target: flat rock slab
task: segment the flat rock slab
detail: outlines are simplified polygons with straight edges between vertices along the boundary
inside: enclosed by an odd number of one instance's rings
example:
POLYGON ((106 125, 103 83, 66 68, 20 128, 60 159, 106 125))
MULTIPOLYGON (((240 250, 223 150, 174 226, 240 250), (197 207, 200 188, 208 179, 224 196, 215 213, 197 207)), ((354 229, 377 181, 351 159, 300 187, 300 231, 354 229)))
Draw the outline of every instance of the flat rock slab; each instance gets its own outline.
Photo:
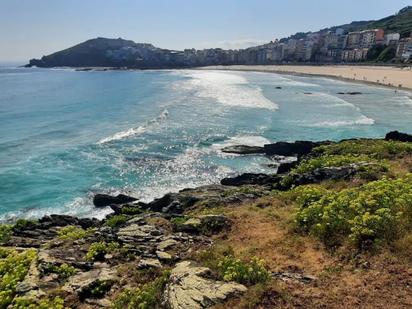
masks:
POLYGON ((188 261, 183 261, 185 262, 178 263, 171 273, 170 280, 164 291, 163 300, 163 305, 170 309, 191 309, 206 308, 224 301, 230 297, 241 294, 247 290, 245 286, 237 283, 217 281, 206 278, 207 275, 210 274, 210 269, 203 267, 198 267, 193 265, 188 261))
POLYGON ((82 272, 75 275, 69 278, 68 282, 62 287, 62 290, 71 293, 75 292, 80 293, 84 289, 88 287, 93 283, 98 280, 103 281, 114 281, 118 279, 116 275, 116 269, 102 268, 100 269, 94 269, 90 271, 86 272, 82 272))

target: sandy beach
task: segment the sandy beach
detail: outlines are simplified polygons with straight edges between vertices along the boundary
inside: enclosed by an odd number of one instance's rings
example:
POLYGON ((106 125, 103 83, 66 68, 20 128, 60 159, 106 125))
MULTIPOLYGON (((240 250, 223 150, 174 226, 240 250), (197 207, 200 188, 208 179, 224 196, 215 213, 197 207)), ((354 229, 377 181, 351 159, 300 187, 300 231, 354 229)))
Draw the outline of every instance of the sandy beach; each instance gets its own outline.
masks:
POLYGON ((374 66, 358 66, 336 65, 315 66, 295 65, 235 65, 231 66, 210 66, 202 69, 234 70, 268 72, 306 75, 322 76, 367 83, 377 84, 387 86, 399 88, 412 89, 412 67, 398 68, 400 67, 374 66))

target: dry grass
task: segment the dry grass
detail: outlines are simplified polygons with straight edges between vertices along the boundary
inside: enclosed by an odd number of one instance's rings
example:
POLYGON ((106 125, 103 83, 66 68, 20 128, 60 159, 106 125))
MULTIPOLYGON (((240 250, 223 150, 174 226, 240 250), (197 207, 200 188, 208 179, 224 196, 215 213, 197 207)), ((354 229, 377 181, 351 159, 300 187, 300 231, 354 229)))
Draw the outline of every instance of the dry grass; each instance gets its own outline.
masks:
MULTIPOLYGON (((387 250, 371 256, 361 255, 354 255, 349 251, 342 250, 333 254, 325 249, 322 244, 309 236, 299 235, 293 231, 293 206, 286 203, 280 199, 271 197, 264 197, 252 205, 244 205, 234 208, 226 208, 225 213, 231 217, 234 223, 230 232, 215 240, 218 245, 231 248, 236 256, 247 259, 255 255, 266 260, 268 268, 272 271, 288 271, 299 272, 315 276, 319 279, 310 284, 290 281, 286 282, 275 280, 266 285, 260 285, 253 288, 240 298, 232 299, 215 308, 412 308, 412 268, 408 261, 402 260, 387 250)), ((406 256, 410 250, 411 237, 398 244, 399 248, 408 248, 403 252, 406 256)))

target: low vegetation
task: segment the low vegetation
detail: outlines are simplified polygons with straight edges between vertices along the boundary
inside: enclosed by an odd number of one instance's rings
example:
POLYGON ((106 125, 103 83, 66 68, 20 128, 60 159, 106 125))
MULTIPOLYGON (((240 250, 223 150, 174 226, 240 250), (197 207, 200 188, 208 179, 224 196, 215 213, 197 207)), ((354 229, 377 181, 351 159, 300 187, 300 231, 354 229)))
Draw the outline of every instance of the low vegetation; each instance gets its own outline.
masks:
POLYGON ((110 253, 119 248, 121 247, 118 243, 114 242, 106 243, 108 242, 96 242, 91 244, 88 251, 86 255, 86 260, 91 261, 102 260, 106 254, 110 253))
POLYGON ((296 216, 296 220, 299 227, 321 239, 326 245, 336 245, 349 240, 361 248, 363 244, 373 243, 390 242, 401 237, 406 233, 412 231, 412 173, 402 178, 394 179, 385 178, 381 180, 368 183, 358 188, 347 189, 337 192, 324 190, 311 186, 304 187, 297 189, 298 195, 297 199, 299 208, 296 216))
POLYGON ((249 262, 246 263, 242 261, 231 256, 227 256, 220 260, 218 266, 218 270, 222 277, 226 281, 235 281, 247 285, 253 285, 259 283, 264 283, 268 281, 270 277, 270 275, 266 268, 264 260, 256 257, 252 258, 249 262))
POLYGON ((128 219, 126 215, 120 214, 122 215, 116 215, 111 217, 106 220, 105 224, 113 228, 118 227, 124 224, 128 219))
POLYGON ((114 302, 113 309, 135 308, 144 309, 149 309, 154 308, 160 303, 161 295, 170 275, 169 271, 165 271, 162 275, 148 283, 144 284, 137 288, 133 289, 126 289, 120 293, 117 297, 114 302))
POLYGON ((29 298, 28 298, 19 297, 14 300, 12 309, 64 309, 64 300, 60 297, 56 297, 51 299, 47 298, 36 300, 29 298))
POLYGON ((90 228, 86 230, 82 228, 74 226, 68 226, 61 228, 58 232, 58 237, 63 240, 73 240, 82 239, 92 235, 95 229, 91 228, 90 228))
POLYGON ((45 265, 42 269, 43 273, 46 274, 50 273, 54 273, 58 275, 59 279, 64 280, 68 279, 68 278, 77 273, 77 269, 76 268, 65 263, 64 263, 60 265, 59 266, 51 264, 45 265))
POLYGON ((16 292, 16 288, 18 284, 24 279, 29 269, 30 265, 35 258, 36 252, 33 248, 25 251, 19 252, 15 250, 0 248, 0 308, 6 308, 13 302, 16 292))

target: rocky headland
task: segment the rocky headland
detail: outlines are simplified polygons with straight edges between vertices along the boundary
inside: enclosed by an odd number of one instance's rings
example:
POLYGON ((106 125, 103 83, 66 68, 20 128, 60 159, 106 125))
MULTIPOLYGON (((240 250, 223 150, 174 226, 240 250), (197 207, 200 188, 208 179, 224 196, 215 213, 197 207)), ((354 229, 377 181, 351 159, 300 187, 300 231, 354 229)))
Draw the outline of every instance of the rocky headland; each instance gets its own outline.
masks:
POLYGON ((412 306, 412 262, 410 255, 412 234, 412 135, 391 131, 384 139, 354 139, 337 142, 280 142, 259 147, 242 146, 228 147, 221 151, 244 155, 258 154, 277 158, 276 172, 272 174, 244 174, 224 179, 218 184, 187 189, 166 195, 149 203, 143 203, 136 197, 99 194, 94 197, 95 207, 111 207, 113 212, 103 220, 57 215, 46 216, 38 220, 21 220, 0 226, 0 308, 301 308, 407 308, 412 306))

